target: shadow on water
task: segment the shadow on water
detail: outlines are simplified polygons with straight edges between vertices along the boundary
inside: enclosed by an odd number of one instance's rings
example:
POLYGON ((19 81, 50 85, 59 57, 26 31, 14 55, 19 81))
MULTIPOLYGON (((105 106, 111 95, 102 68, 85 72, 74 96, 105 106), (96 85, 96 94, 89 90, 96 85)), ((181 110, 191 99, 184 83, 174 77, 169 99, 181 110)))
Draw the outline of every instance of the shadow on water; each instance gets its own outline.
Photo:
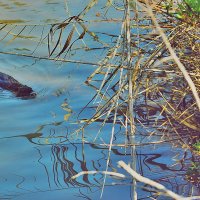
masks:
MULTIPOLYGON (((72 199, 76 196, 80 198, 91 199, 98 199, 100 194, 104 178, 103 174, 87 175, 74 179, 70 178, 81 171, 104 171, 106 166, 108 149, 109 149, 108 143, 102 142, 101 143, 83 142, 79 139, 71 139, 71 136, 67 129, 70 122, 61 121, 50 125, 41 125, 39 132, 0 138, 0 140, 6 139, 25 138, 31 143, 38 146, 36 147, 37 157, 32 159, 28 154, 27 162, 38 160, 35 168, 37 173, 32 170, 30 173, 35 177, 33 182, 30 182, 29 175, 21 176, 19 172, 11 178, 17 177, 17 181, 10 182, 16 187, 10 192, 0 191, 0 199, 25 199, 38 198, 50 195, 52 199, 66 195, 72 199), (40 179, 44 180, 38 185, 34 184, 40 179), (59 131, 62 125, 65 132, 59 131)), ((147 176, 176 192, 187 196, 190 194, 198 194, 200 191, 200 182, 199 177, 200 173, 199 164, 199 155, 192 152, 194 143, 199 141, 199 125, 194 121, 198 122, 199 117, 196 113, 191 117, 183 121, 181 117, 175 118, 176 112, 170 114, 167 108, 157 103, 162 98, 160 92, 154 91, 150 94, 142 96, 134 106, 135 113, 134 114, 137 130, 136 136, 137 142, 137 164, 138 172, 142 175, 147 176), (158 143, 150 144, 155 141, 159 141, 158 143), (185 145, 189 148, 184 150, 185 145)), ((105 199, 109 199, 110 191, 115 191, 115 199, 120 200, 123 193, 124 199, 130 199, 130 187, 132 183, 131 177, 125 180, 119 180, 114 177, 107 176, 105 188, 105 199)), ((129 161, 131 154, 129 147, 123 144, 122 138, 114 138, 114 144, 111 151, 112 155, 109 165, 109 171, 117 172, 121 172, 115 164, 120 160, 129 161)), ((173 95, 163 89, 161 94, 165 95, 169 102, 181 110, 190 110, 190 106, 195 102, 188 96, 177 102, 173 95)), ((158 198, 157 193, 154 189, 146 185, 138 184, 138 199, 158 198)), ((124 134, 120 126, 123 121, 124 124, 127 110, 127 105, 122 105, 117 112, 118 121, 115 123, 119 125, 119 133, 124 134)), ((8 174, 4 178, 1 176, 2 187, 7 187, 8 174)), ((114 115, 113 111, 105 123, 108 124, 113 123, 114 115)), ((80 119, 84 119, 91 112, 87 110, 80 119)), ((94 124, 102 123, 104 119, 98 118, 94 124)), ((96 106, 89 106, 88 110, 95 110, 96 106)), ((108 141, 106 132, 102 141, 108 141)), ((10 83, 15 83, 21 87, 20 83, 15 80, 10 83)), ((2 88, 9 90, 10 87, 3 86, 2 88)), ((33 92, 29 89, 28 96, 33 92)), ((9 140, 4 141, 9 146, 9 140)), ((9 79, 13 79, 6 75, 9 79)), ((27 145, 27 149, 31 148, 27 145)))
MULTIPOLYGON (((137 167, 140 174, 144 176, 150 176, 156 181, 164 185, 170 189, 186 196, 193 193, 198 194, 200 190, 200 179, 199 181, 200 170, 198 165, 199 161, 199 155, 189 151, 193 149, 192 144, 199 139, 199 132, 175 121, 174 118, 165 111, 156 102, 149 99, 148 101, 144 101, 135 105, 135 122, 137 123, 138 131, 136 135, 138 142, 136 154, 137 156, 137 167), (184 149, 184 144, 189 145, 189 149, 184 149), (153 129, 147 129, 148 125, 153 125, 153 129), (159 142, 153 144, 154 140, 159 142), (173 128, 170 126, 173 122, 173 128), (171 157, 175 158, 172 161, 171 157)), ((27 192, 26 188, 26 184, 29 184, 27 178, 23 176, 23 185, 20 181, 16 186, 15 191, 21 194, 13 194, 13 197, 18 197, 20 200, 24 196, 29 198, 32 194, 35 197, 46 194, 52 193, 52 199, 54 191, 64 191, 69 195, 68 189, 73 190, 73 197, 77 195, 81 198, 94 199, 99 197, 104 177, 102 174, 90 175, 86 174, 76 179, 70 179, 80 171, 104 171, 107 160, 107 154, 109 147, 105 142, 99 143, 87 142, 87 137, 85 143, 81 139, 76 139, 67 131, 68 126, 66 121, 42 125, 37 130, 41 132, 0 138, 0 140, 12 138, 25 138, 34 145, 38 145, 36 149, 39 155, 37 166, 42 166, 43 170, 41 175, 42 179, 47 179, 47 186, 45 190, 43 182, 43 189, 31 189, 27 192), (62 130, 66 131, 62 135, 62 130), (22 190, 26 190, 23 194, 22 190), (20 192, 18 191, 20 185, 20 192)), ((122 143, 121 139, 116 136, 114 142, 112 149, 112 157, 109 164, 109 171, 120 172, 116 164, 118 160, 130 161, 131 153, 129 147, 122 143)), ((127 194, 132 183, 131 177, 125 180, 120 180, 108 175, 105 187, 105 199, 108 191, 114 188, 117 196, 116 199, 121 199, 121 194, 116 191, 121 191, 123 186, 125 188, 127 200, 130 193, 127 194)), ((157 191, 146 185, 143 186, 139 184, 138 189, 139 199, 145 199, 146 197, 157 198, 157 191)), ((127 109, 124 105, 118 112, 119 117, 123 117, 118 121, 118 125, 122 121, 127 109)), ((113 122, 112 113, 107 122, 108 124, 113 122)), ((98 119, 96 123, 102 122, 104 120, 98 119)), ((90 109, 95 109, 95 107, 90 107, 90 109)), ((36 179, 40 179, 36 174, 36 179)), ((5 198, 7 198, 6 194, 4 193, 5 198)), ((159 98, 154 95, 154 98, 159 98)), ((56 193, 54 197, 59 194, 56 193)))
POLYGON ((0 138, 0 140, 6 139, 10 139, 14 138, 23 137, 25 138, 30 142, 34 144, 38 144, 34 142, 33 139, 36 138, 40 138, 42 135, 42 133, 28 133, 30 134, 26 134, 13 136, 0 138))
MULTIPOLYGON (((20 175, 22 173, 17 173, 18 179, 14 193, 10 192, 8 196, 4 193, 2 199, 9 198, 10 195, 18 199, 34 197, 34 198, 47 195, 51 194, 53 199, 59 194, 55 191, 62 191, 72 199, 77 195, 81 198, 92 199, 98 198, 101 190, 104 177, 102 174, 90 175, 86 174, 75 179, 70 178, 81 171, 104 171, 107 158, 108 146, 104 144, 97 144, 72 140, 66 137, 62 137, 60 132, 62 123, 56 126, 50 125, 50 132, 43 132, 49 129, 43 129, 42 128, 43 133, 36 133, 0 138, 1 140, 6 139, 11 139, 24 137, 33 144, 38 144, 35 148, 37 155, 36 171, 32 172, 37 183, 41 178, 44 182, 42 188, 35 187, 35 189, 27 187, 29 184, 35 185, 34 181, 31 183, 28 177, 20 175), (57 144, 60 137, 63 139, 62 144, 57 144), (40 175, 35 172, 40 168, 40 175), (68 189, 73 190, 73 194, 70 194, 68 189)), ((171 147, 168 142, 163 142, 159 144, 148 144, 147 135, 140 136, 141 144, 138 148, 136 153, 137 157, 137 167, 140 174, 144 175, 151 174, 154 180, 179 193, 186 194, 193 192, 198 192, 200 186, 198 178, 199 176, 199 168, 198 170, 199 157, 192 154, 186 148, 185 152, 181 147, 171 147), (171 155, 174 155, 174 161, 171 160, 171 155), (145 145, 141 146, 143 142, 145 145)), ((107 179, 105 187, 105 199, 107 195, 107 191, 115 187, 115 191, 122 191, 124 187, 126 192, 125 196, 128 200, 130 194, 127 192, 132 183, 131 177, 125 180, 122 180, 112 176, 107 176, 107 179)), ((109 171, 120 172, 116 164, 119 159, 123 160, 127 162, 130 158, 131 154, 129 148, 125 149, 114 145, 112 149, 112 157, 109 164, 109 171)), ((138 186, 139 199, 144 199, 148 195, 149 197, 156 198, 156 191, 148 186, 142 186, 138 186)), ((121 192, 116 192, 116 199, 121 199, 121 192)), ((1 177, 2 186, 7 183, 1 177)), ((177 143, 173 140, 174 145, 177 143)), ((47 128, 49 125, 44 126, 47 128)))

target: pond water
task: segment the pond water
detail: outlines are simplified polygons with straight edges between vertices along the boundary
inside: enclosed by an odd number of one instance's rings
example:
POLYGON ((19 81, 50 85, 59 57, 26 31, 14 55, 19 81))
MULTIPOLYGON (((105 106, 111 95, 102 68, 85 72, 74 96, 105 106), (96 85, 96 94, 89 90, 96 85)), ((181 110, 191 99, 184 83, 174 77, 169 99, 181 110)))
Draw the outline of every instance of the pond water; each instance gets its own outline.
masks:
MULTIPOLYGON (((84 42, 80 41, 76 43, 75 47, 87 45, 92 48, 101 48, 97 51, 79 50, 74 50, 70 56, 65 58, 70 62, 57 61, 48 59, 47 39, 41 40, 47 36, 51 23, 61 22, 69 16, 69 9, 71 16, 78 14, 89 1, 75 0, 69 2, 52 0, 40 1, 22 0, 5 1, 0 1, 0 18, 7 21, 15 19, 19 25, 9 24, 1 30, 0 57, 0 72, 11 76, 22 84, 31 87, 38 95, 34 98, 25 100, 18 98, 11 92, 0 89, 0 199, 30 200, 34 199, 51 200, 57 199, 61 200, 68 199, 99 199, 104 178, 102 174, 80 176, 76 179, 71 179, 72 176, 82 171, 105 171, 108 154, 108 148, 102 145, 103 142, 109 143, 110 139, 111 126, 108 122, 103 130, 100 138, 93 142, 101 125, 97 122, 85 128, 83 144, 81 132, 77 135, 76 131, 82 124, 77 118, 79 114, 87 103, 92 99, 97 91, 85 84, 86 78, 94 71, 95 66, 86 63, 96 63, 106 55, 106 45, 98 44, 90 37, 86 36, 84 42), (29 25, 21 34, 25 36, 20 39, 15 37, 12 33, 17 34, 23 29, 25 25, 29 25), (17 54, 26 54, 26 56, 21 56, 17 54), (73 60, 82 62, 73 62, 73 60)), ((161 183, 174 192, 186 196, 199 194, 199 185, 195 185, 192 181, 188 181, 187 174, 191 168, 191 164, 194 158, 190 151, 170 143, 166 143, 138 146, 136 151, 137 159, 137 169, 142 175, 161 183)), ((107 176, 102 200, 113 199, 117 200, 126 199, 132 199, 132 178, 122 180, 111 176, 107 176)), ((111 152, 111 159, 109 170, 116 171, 127 174, 117 167, 117 161, 122 160, 128 163, 131 159, 131 149, 114 146, 111 152)), ((106 32, 112 34, 119 34, 121 24, 100 23, 87 23, 91 30, 95 32, 106 32)), ((142 133, 144 128, 138 122, 136 141, 144 143, 156 141, 158 136, 150 137, 142 133)), ((153 189, 148 192, 142 184, 138 183, 138 199, 151 199, 153 189)), ((98 20, 97 12, 103 8, 105 1, 101 1, 91 14, 85 18, 98 20)), ((106 44, 112 43, 111 38, 100 33, 99 38, 106 44)), ((86 109, 82 115, 82 120, 92 115, 94 109, 86 109)), ((114 143, 124 143, 124 136, 119 134, 115 136, 114 143)), ((112 9, 108 16, 120 20, 123 13, 117 16, 112 9)), ((159 197, 159 199, 169 199, 166 197, 159 197)))

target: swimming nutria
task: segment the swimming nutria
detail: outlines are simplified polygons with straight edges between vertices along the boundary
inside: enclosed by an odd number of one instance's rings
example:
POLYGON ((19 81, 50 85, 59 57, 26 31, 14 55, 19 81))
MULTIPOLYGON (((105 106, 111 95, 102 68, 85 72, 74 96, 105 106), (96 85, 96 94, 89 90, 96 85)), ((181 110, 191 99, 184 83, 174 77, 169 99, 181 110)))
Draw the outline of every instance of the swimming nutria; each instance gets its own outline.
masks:
POLYGON ((36 93, 29 87, 20 83, 12 77, 8 75, 1 72, 0 73, 0 88, 7 90, 15 94, 15 96, 20 98, 23 99, 29 99, 34 98, 36 97, 36 93))

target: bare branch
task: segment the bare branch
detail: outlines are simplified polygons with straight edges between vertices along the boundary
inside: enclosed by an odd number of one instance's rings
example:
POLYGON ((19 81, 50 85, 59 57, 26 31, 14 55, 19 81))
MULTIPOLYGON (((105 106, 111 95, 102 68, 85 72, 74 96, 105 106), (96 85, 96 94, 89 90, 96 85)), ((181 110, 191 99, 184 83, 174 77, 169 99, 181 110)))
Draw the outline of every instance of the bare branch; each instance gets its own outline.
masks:
POLYGON ((120 178, 124 178, 122 179, 126 178, 126 176, 120 173, 105 171, 83 171, 71 177, 71 179, 75 179, 79 177, 80 176, 87 174, 87 175, 90 174, 97 174, 98 173, 106 175, 114 176, 120 178))
POLYGON ((135 171, 128 165, 122 161, 119 161, 118 163, 120 167, 122 167, 124 169, 130 174, 138 181, 149 185, 154 187, 163 192, 163 195, 169 196, 176 200, 186 200, 199 199, 200 197, 200 196, 187 197, 183 197, 169 190, 164 186, 163 185, 152 180, 142 176, 135 171))

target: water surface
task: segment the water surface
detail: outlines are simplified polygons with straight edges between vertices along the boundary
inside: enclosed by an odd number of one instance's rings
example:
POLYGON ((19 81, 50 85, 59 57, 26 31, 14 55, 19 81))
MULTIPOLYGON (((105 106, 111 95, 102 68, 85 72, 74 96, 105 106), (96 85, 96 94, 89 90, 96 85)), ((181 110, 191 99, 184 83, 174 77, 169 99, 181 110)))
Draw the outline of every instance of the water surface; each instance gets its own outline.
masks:
MULTIPOLYGON (((0 90, 0 199, 16 199, 20 200, 45 199, 51 200, 58 199, 99 199, 104 178, 103 174, 89 175, 84 175, 75 180, 70 178, 81 171, 88 171, 92 170, 105 171, 108 154, 108 148, 102 145, 102 141, 109 144, 111 127, 108 122, 97 141, 93 142, 101 125, 97 122, 85 129, 85 144, 82 143, 82 135, 75 132, 81 125, 77 119, 78 115, 95 94, 95 90, 83 83, 94 70, 94 66, 79 63, 55 61, 37 58, 42 57, 48 58, 47 40, 40 40, 48 34, 51 23, 59 22, 65 20, 68 16, 65 1, 47 1, 1 1, 0 16, 2 20, 24 20, 20 26, 10 25, 1 31, 1 37, 5 36, 6 32, 12 29, 16 35, 23 28, 25 24, 29 24, 24 32, 25 38, 13 40, 13 35, 8 35, 0 44, 0 71, 13 77, 21 83, 30 87, 37 92, 37 97, 32 99, 24 100, 17 98, 9 91, 0 90), (32 57, 14 55, 13 54, 22 54, 31 55, 32 57), (3 54, 8 51, 11 54, 3 54)), ((161 143, 163 144, 138 146, 137 151, 137 169, 141 174, 161 183, 169 189, 186 196, 199 193, 199 186, 188 180, 186 175, 191 166, 191 160, 196 161, 190 151, 170 143, 161 143)), ((103 199, 131 199, 132 189, 132 179, 121 180, 107 176, 104 192, 103 199)), ((96 51, 75 50, 67 59, 95 63, 105 56, 106 44, 101 49, 96 51)), ((123 159, 127 164, 131 159, 131 153, 129 148, 113 147, 111 154, 111 162, 108 169, 125 173, 122 169, 118 169, 117 162, 123 159)), ((116 34, 120 33, 120 24, 116 23, 111 27, 108 22, 100 26, 96 23, 88 23, 92 31, 116 34)), ((82 6, 86 6, 88 1, 75 0, 68 3, 71 17, 80 12, 82 6)), ((158 140, 157 136, 149 138, 148 135, 143 135, 143 127, 138 124, 136 141, 145 143, 158 140)), ((138 188, 139 199, 149 199, 153 192, 147 190, 139 183, 138 188)), ((91 48, 100 48, 102 44, 97 43, 87 35, 84 42, 91 48)), ((105 5, 103 0, 98 6, 95 11, 87 15, 87 19, 98 19, 96 12, 105 5)), ((99 34, 99 38, 107 44, 113 43, 110 37, 103 34, 99 34)), ((84 119, 92 115, 94 109, 87 109, 80 115, 84 119)), ((113 143, 124 143, 124 135, 119 133, 113 143)), ((74 47, 78 47, 86 45, 80 40, 74 47)), ((109 15, 119 19, 122 15, 114 16, 112 9, 109 15)), ((165 196, 158 199, 167 199, 165 196)))

